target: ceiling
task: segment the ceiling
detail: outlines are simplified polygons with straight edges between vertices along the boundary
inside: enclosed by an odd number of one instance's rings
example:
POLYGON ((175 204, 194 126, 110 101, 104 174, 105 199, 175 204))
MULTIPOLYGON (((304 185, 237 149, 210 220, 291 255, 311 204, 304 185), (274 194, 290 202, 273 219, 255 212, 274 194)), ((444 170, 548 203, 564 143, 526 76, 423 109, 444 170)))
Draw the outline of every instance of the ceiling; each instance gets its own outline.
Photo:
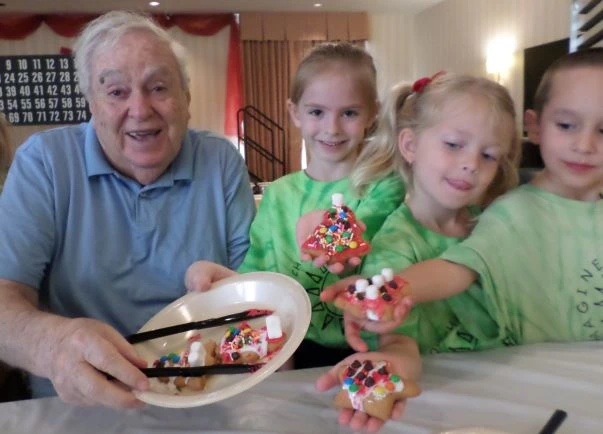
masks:
POLYGON ((270 11, 356 11, 379 12, 415 13, 435 5, 443 0, 159 0, 161 5, 155 8, 148 6, 148 0, 0 0, 0 4, 5 4, 0 9, 0 13, 75 13, 79 12, 90 13, 102 12, 114 9, 142 10, 158 12, 181 13, 217 12, 270 11), (320 8, 312 6, 319 1, 324 6, 320 8))

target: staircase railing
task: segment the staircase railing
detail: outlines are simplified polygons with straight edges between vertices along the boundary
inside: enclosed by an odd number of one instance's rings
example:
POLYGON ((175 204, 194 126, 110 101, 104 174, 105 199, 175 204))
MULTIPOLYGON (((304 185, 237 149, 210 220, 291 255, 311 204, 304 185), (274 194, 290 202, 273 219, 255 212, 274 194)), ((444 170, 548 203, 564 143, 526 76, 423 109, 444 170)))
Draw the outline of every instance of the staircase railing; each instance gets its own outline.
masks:
POLYGON ((272 119, 255 107, 250 105, 242 108, 237 112, 238 140, 239 149, 243 148, 246 161, 251 180, 256 183, 273 181, 287 173, 286 137, 284 129, 272 119))

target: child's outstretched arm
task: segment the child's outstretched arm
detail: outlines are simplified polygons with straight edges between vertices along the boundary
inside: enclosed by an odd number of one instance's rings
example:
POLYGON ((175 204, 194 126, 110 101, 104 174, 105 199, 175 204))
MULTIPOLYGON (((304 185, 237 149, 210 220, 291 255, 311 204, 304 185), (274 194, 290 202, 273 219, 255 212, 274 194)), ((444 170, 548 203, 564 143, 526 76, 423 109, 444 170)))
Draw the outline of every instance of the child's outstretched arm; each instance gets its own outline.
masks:
MULTIPOLYGON (((415 383, 419 381, 422 371, 422 363, 416 343, 413 339, 399 335, 384 335, 380 337, 379 351, 351 355, 340 362, 317 380, 315 384, 316 390, 325 391, 340 385, 340 381, 337 374, 343 366, 348 365, 355 360, 385 361, 389 363, 389 371, 415 383)), ((348 425, 355 431, 366 430, 370 432, 378 432, 386 422, 363 412, 350 409, 340 409, 338 422, 342 425, 348 425)), ((402 417, 406 403, 406 398, 396 402, 392 410, 391 419, 397 420, 402 417)))
POLYGON ((189 266, 185 274, 185 285, 187 292, 200 291, 200 292, 208 290, 214 282, 218 281, 231 276, 238 274, 226 267, 209 261, 200 260, 195 262, 189 266))
MULTIPOLYGON (((403 289, 404 295, 411 298, 413 303, 418 303, 445 299, 464 291, 477 279, 478 275, 468 267, 441 259, 431 259, 408 266, 408 267, 396 274, 408 283, 403 289)), ((363 277, 359 276, 352 276, 338 281, 324 289, 321 294, 321 301, 333 301, 341 293, 345 292, 348 286, 363 277)))
POLYGON ((398 275, 408 283, 404 293, 412 298, 413 303, 419 303, 444 299, 451 297, 466 290, 478 277, 477 273, 468 267, 441 259, 432 259, 414 264, 406 268, 401 272, 398 275))
MULTIPOLYGON (((477 273, 464 266, 440 259, 432 259, 411 265, 398 274, 407 284, 402 287, 402 299, 395 305, 393 319, 388 321, 376 321, 370 320, 365 317, 358 317, 348 310, 344 311, 344 329, 347 342, 355 351, 367 351, 368 347, 360 335, 361 329, 381 334, 391 332, 403 323, 408 315, 413 304, 444 299, 460 293, 469 287, 477 279, 477 273)), ((349 286, 354 284, 361 276, 351 276, 337 282, 323 290, 320 296, 321 300, 327 302, 333 302, 338 297, 342 297, 349 286)))

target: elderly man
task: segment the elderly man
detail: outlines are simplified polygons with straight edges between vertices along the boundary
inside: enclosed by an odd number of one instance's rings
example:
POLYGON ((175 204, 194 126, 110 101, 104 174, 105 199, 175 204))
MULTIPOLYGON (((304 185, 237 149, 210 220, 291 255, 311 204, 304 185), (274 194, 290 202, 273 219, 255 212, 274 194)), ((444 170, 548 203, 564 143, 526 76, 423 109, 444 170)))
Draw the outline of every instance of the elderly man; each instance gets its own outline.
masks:
POLYGON ((136 331, 157 311, 185 293, 184 274, 189 265, 198 260, 210 260, 234 269, 240 264, 248 247, 248 229, 255 210, 245 164, 229 142, 206 132, 188 130, 190 93, 183 49, 148 18, 125 12, 110 12, 87 25, 74 50, 82 91, 89 102, 92 118, 89 123, 35 134, 19 148, 0 199, 0 359, 31 372, 34 397, 53 394, 53 387, 65 402, 130 407, 140 405, 131 391, 148 389, 148 379, 136 368, 146 365, 122 336, 136 331), (108 374, 118 381, 107 381, 108 374))

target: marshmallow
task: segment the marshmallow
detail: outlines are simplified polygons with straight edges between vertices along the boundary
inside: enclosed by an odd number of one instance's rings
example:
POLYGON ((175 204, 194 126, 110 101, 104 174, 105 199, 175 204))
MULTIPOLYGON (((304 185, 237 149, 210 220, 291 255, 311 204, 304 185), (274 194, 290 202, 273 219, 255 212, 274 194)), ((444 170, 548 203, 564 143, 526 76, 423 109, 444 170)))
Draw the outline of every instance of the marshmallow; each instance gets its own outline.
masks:
POLYGON ((382 275, 387 282, 392 281, 394 277, 394 274, 393 269, 389 268, 383 268, 381 272, 382 275))
POLYGON ((343 198, 343 194, 339 193, 334 193, 332 196, 332 202, 333 206, 339 207, 343 206, 344 203, 343 198))
POLYGON ((368 280, 364 279, 360 279, 355 282, 356 293, 357 292, 364 292, 369 285, 369 284, 368 280))
POLYGON ((273 314, 265 318, 266 323, 266 327, 268 339, 277 339, 283 336, 280 318, 278 315, 273 314))
POLYGON ((188 357, 188 362, 191 367, 204 366, 205 364, 206 353, 205 348, 199 341, 196 341, 191 344, 188 357))
POLYGON ((369 285, 366 289, 366 298, 369 300, 374 300, 378 299, 379 295, 379 291, 378 288, 380 287, 373 285, 369 285))
POLYGON ((372 284, 378 287, 380 287, 384 285, 385 281, 384 277, 381 275, 376 275, 371 278, 372 284))

